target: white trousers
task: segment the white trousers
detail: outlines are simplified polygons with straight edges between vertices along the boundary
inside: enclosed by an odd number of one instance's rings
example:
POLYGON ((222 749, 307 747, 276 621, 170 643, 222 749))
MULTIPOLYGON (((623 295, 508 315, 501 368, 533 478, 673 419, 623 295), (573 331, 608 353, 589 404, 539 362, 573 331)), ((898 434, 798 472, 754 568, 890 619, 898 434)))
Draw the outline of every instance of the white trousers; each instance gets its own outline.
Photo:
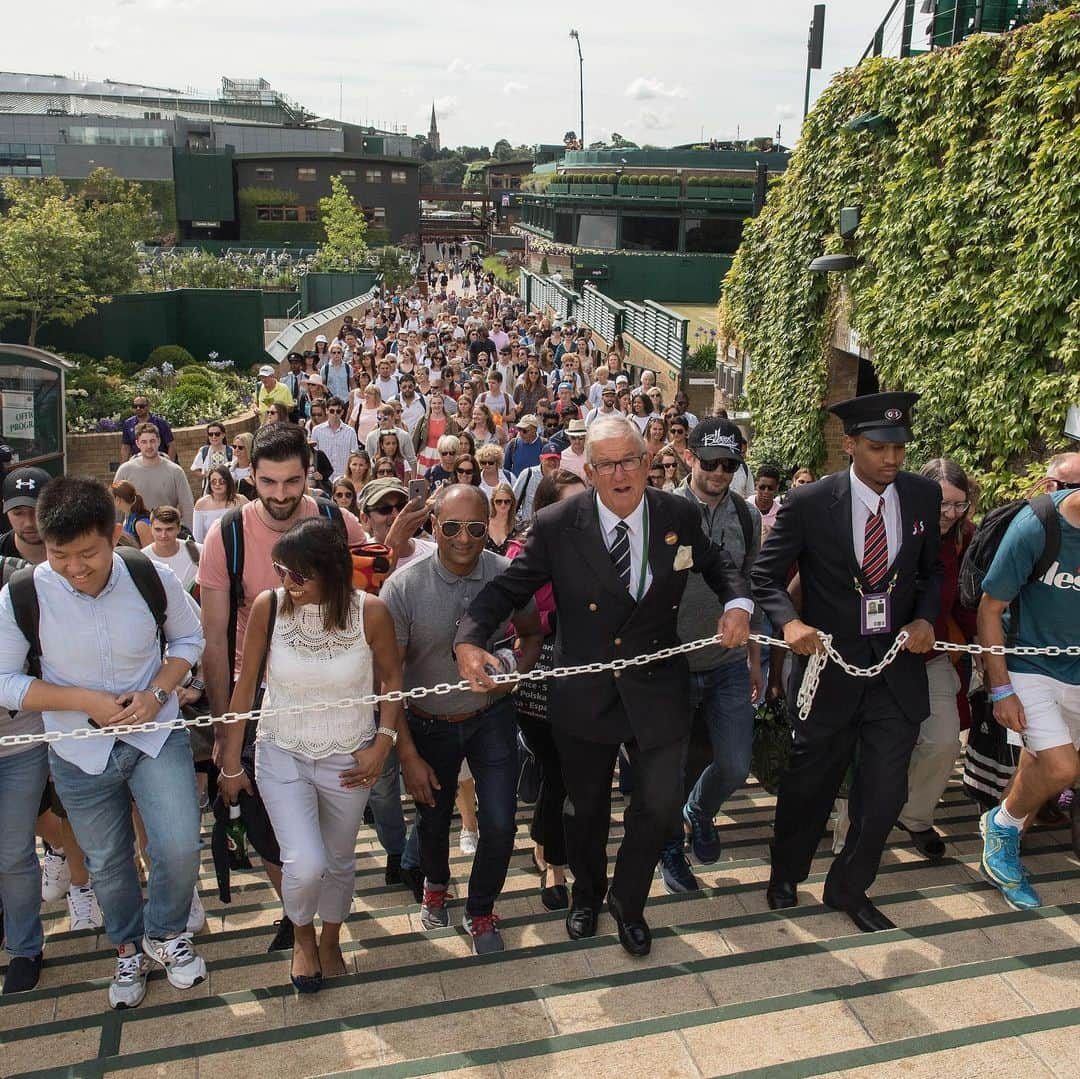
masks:
POLYGON ((294 925, 309 925, 317 913, 324 922, 344 922, 351 910, 355 884, 355 842, 369 796, 369 788, 342 788, 339 775, 356 764, 351 755, 338 753, 316 760, 282 749, 267 741, 257 742, 255 760, 257 784, 280 847, 283 872, 283 909, 294 925))

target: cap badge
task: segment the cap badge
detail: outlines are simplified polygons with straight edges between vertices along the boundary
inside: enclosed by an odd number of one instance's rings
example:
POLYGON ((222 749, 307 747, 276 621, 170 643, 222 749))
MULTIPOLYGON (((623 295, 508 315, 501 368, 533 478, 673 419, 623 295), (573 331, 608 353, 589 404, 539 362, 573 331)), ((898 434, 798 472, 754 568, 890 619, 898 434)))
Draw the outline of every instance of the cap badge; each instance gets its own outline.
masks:
POLYGON ((891 408, 886 410, 884 415, 887 420, 894 422, 899 421, 902 417, 903 414, 901 410, 895 408, 891 408))
POLYGON ((16 480, 14 486, 21 491, 24 487, 30 490, 34 490, 36 486, 36 481, 32 478, 23 479, 21 478, 16 480))
POLYGON ((718 431, 703 434, 700 444, 700 448, 725 448, 737 453, 737 443, 736 438, 732 435, 723 435, 718 431))

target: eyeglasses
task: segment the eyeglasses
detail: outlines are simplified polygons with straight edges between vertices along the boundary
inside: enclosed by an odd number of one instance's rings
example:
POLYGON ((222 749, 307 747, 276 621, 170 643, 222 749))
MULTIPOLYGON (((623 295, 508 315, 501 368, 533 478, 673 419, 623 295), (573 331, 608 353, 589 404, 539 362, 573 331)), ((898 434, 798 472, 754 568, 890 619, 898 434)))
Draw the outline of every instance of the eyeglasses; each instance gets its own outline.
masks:
POLYGON ((336 500, 340 500, 351 501, 352 497, 352 493, 343 489, 344 490, 335 491, 332 497, 336 500))
POLYGON ((274 571, 282 582, 288 581, 298 587, 302 587, 314 578, 305 576, 274 561, 273 566, 274 571))
POLYGON ((208 437, 215 438, 224 437, 225 433, 224 431, 208 431, 208 437))
POLYGON ((493 499, 492 501, 493 505, 498 506, 508 506, 512 505, 512 500, 504 498, 500 499, 493 499))
POLYGON ((475 474, 475 469, 471 468, 457 468, 454 470, 456 475, 462 475, 471 476, 475 474))
POLYGON ((733 474, 738 470, 741 462, 730 458, 726 458, 708 461, 697 457, 697 462, 703 471, 712 472, 720 468, 726 473, 733 474))
POLYGON ((687 433, 685 428, 679 427, 672 427, 669 429, 671 435, 684 435, 687 433))
POLYGON ((606 461, 596 462, 593 466, 594 471, 601 475, 612 475, 619 466, 626 472, 636 472, 643 466, 645 454, 626 457, 617 461, 606 461))
POLYGON ((343 410, 339 407, 330 407, 328 410, 329 413, 334 414, 341 414, 343 410))
POLYGON ((368 513, 373 513, 382 516, 388 516, 394 513, 399 513, 404 510, 406 503, 399 501, 381 504, 370 508, 368 513))
POLYGON ((677 462, 670 462, 664 461, 662 467, 665 469, 677 469, 678 465, 677 462))
POLYGON ((479 540, 485 537, 489 531, 487 523, 479 521, 473 521, 465 522, 452 520, 438 522, 439 527, 445 537, 449 539, 456 537, 463 527, 470 538, 479 540))
POLYGON ((236 443, 231 445, 234 450, 239 449, 246 449, 246 446, 242 443, 236 443))
POLYGON ((957 514, 964 514, 970 509, 971 501, 956 501, 954 502, 946 501, 941 502, 941 512, 951 511, 957 514))

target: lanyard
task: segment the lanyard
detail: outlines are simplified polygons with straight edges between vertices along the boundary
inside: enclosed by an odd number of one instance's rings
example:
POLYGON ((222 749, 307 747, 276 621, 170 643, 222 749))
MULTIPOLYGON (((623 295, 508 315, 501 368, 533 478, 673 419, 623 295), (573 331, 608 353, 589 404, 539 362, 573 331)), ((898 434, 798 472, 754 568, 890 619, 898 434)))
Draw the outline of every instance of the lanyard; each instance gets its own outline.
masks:
POLYGON ((644 524, 640 574, 635 602, 640 602, 644 594, 648 564, 650 528, 648 505, 645 501, 643 517, 644 524))

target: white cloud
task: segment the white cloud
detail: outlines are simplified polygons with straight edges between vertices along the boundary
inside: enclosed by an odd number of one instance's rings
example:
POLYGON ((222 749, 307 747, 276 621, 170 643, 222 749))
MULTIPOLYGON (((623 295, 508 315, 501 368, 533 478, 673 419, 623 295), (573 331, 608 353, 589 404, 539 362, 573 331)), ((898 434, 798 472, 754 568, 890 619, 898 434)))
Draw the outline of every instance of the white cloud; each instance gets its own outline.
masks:
MULTIPOLYGON (((443 118, 447 118, 456 114, 459 108, 459 99, 455 96, 447 96, 440 98, 435 98, 434 105, 437 121, 441 122, 443 118)), ((415 115, 420 117, 430 118, 432 103, 428 102, 417 107, 415 115)))
POLYGON ((508 96, 528 92, 528 85, 514 81, 509 81, 503 85, 503 94, 508 96))
POLYGON ((777 118, 784 119, 791 118, 797 116, 797 111, 794 105, 789 103, 785 104, 779 104, 775 106, 774 111, 777 118))
POLYGON ((658 98, 685 98, 689 96, 685 88, 677 84, 670 86, 657 79, 638 76, 625 89, 626 96, 639 100, 646 100, 658 98))

